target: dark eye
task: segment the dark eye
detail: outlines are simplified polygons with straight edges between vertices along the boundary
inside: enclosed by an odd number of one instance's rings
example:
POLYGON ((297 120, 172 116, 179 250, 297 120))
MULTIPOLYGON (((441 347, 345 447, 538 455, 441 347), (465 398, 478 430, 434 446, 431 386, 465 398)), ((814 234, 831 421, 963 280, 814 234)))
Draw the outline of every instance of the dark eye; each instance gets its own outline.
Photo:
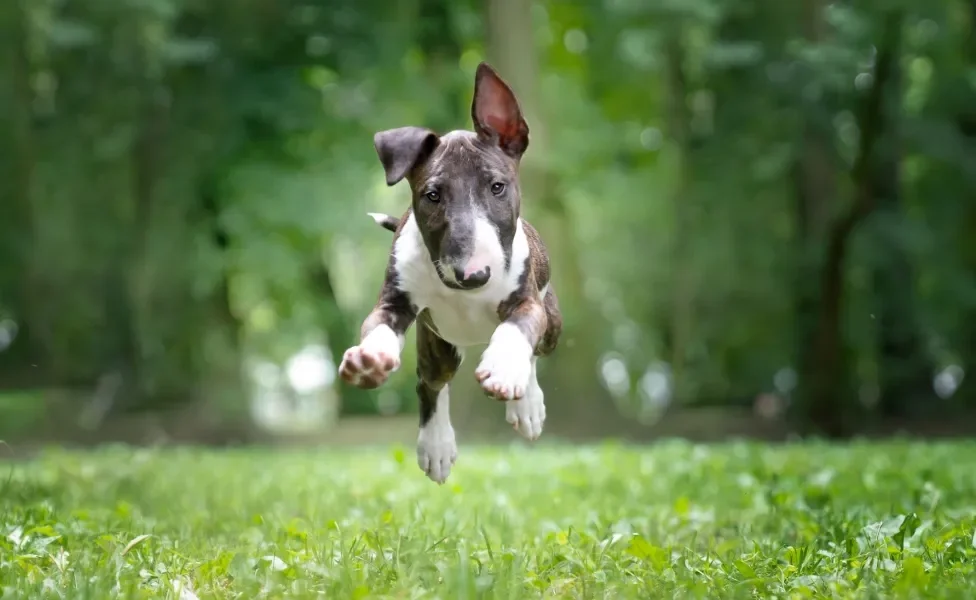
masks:
POLYGON ((438 192, 434 191, 430 191, 425 194, 425 197, 430 201, 435 203, 440 201, 440 196, 438 192))
POLYGON ((491 184, 491 192, 496 196, 501 194, 505 189, 505 184, 498 182, 491 184))

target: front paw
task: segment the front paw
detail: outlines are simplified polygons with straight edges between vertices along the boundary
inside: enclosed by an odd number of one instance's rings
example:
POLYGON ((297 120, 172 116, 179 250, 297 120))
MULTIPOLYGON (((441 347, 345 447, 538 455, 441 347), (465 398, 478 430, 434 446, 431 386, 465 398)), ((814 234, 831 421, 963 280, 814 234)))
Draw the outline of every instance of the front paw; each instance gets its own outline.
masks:
POLYGON ((496 331, 475 372, 476 378, 487 395, 500 401, 517 400, 524 396, 528 387, 532 366, 532 348, 519 329, 510 325, 502 325, 496 331))
POLYGON ((400 364, 399 358, 381 350, 371 349, 362 345, 349 348, 344 354, 339 369, 340 378, 347 383, 363 389, 374 389, 385 383, 391 373, 398 369, 400 364))

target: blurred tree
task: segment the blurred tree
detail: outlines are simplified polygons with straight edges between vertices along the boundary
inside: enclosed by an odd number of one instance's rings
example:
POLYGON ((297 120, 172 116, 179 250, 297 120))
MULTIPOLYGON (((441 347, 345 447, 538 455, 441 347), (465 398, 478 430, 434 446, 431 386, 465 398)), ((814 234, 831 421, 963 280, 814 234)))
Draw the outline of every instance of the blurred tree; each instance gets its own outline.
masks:
MULTIPOLYGON (((958 90, 954 118, 957 129, 968 146, 970 158, 976 155, 976 83, 972 74, 976 71, 976 0, 970 0, 966 3, 968 10, 968 29, 963 40, 961 51, 963 58, 960 71, 951 77, 949 83, 953 90, 958 90)), ((963 401, 971 407, 976 406, 976 290, 971 284, 964 296, 964 311, 959 321, 961 326, 960 345, 959 349, 962 356, 964 379, 959 394, 963 401)), ((965 270, 963 276, 971 283, 976 281, 976 176, 971 165, 966 180, 967 189, 963 192, 961 200, 966 207, 962 220, 962 259, 965 270)))
POLYGON ((677 402, 687 402, 691 396, 686 364, 693 335, 696 309, 695 276, 689 254, 691 246, 689 242, 694 234, 691 220, 694 200, 690 197, 688 184, 691 147, 691 116, 688 109, 689 93, 686 72, 685 32, 683 24, 679 22, 668 35, 665 45, 669 98, 667 122, 668 132, 675 147, 674 188, 672 196, 674 220, 671 235, 673 241, 671 260, 673 294, 669 313, 671 326, 669 333, 670 358, 673 386, 673 396, 677 402))
MULTIPOLYGON (((124 411, 192 410, 242 424, 259 383, 249 366, 270 361, 280 369, 308 345, 327 345, 335 361, 358 337, 359 324, 375 297, 390 240, 362 214, 373 210, 401 213, 408 205, 404 186, 386 188, 370 140, 376 130, 413 123, 443 130, 469 126, 471 73, 483 54, 516 89, 533 132, 523 166, 525 213, 546 239, 566 323, 559 351, 541 366, 553 431, 644 434, 643 424, 666 410, 705 405, 752 406, 758 395, 773 391, 789 400, 797 428, 839 436, 890 418, 936 416, 976 402, 976 94, 975 1, 933 4, 750 0, 667 3, 492 0, 486 3, 410 0, 391 7, 376 0, 73 2, 13 0, 0 7, 0 183, 0 389, 71 389, 69 403, 52 405, 69 421, 83 406, 89 425, 124 411)), ((411 369, 402 369, 380 393, 337 387, 345 415, 415 407, 411 369)), ((501 424, 495 404, 472 402, 478 424, 501 424)))
POLYGON ((934 364, 928 353, 917 307, 915 270, 905 245, 906 223, 902 200, 902 169, 901 132, 903 87, 900 64, 903 56, 895 53, 892 57, 890 81, 885 98, 884 138, 879 145, 878 155, 865 184, 871 187, 877 203, 875 247, 881 259, 875 268, 874 285, 878 297, 877 319, 878 323, 879 407, 880 415, 888 417, 905 417, 929 405, 935 397, 931 382, 935 372, 934 364))
MULTIPOLYGON (((821 302, 818 275, 822 242, 825 238, 831 212, 829 201, 837 195, 836 168, 830 154, 832 132, 828 131, 811 115, 803 116, 802 140, 794 175, 796 182, 796 232, 798 261, 795 286, 797 335, 797 361, 801 391, 795 410, 801 414, 800 419, 807 419, 814 409, 809 404, 824 401, 823 396, 813 396, 812 388, 820 374, 816 365, 815 346, 819 321, 817 315, 821 302), (811 390, 810 395, 804 394, 802 390, 811 390)), ((804 37, 813 44, 822 43, 825 37, 824 4, 819 0, 805 0, 801 15, 804 37)), ((820 410, 831 420, 843 404, 844 391, 835 387, 827 391, 826 405, 820 410)), ((820 424, 827 429, 836 429, 840 426, 820 424)), ((840 352, 837 347, 830 352, 840 352)))
POLYGON ((32 116, 33 93, 31 88, 32 68, 28 40, 29 23, 22 2, 6 2, 0 9, 0 32, 7 84, 2 87, 4 111, 0 114, 3 155, 10 159, 0 161, 2 196, 5 200, 0 203, 0 277, 0 315, 18 320, 18 328, 12 344, 0 357, 0 387, 29 387, 44 384, 36 365, 41 352, 38 331, 32 330, 30 312, 36 290, 31 249, 34 241, 34 218, 33 195, 36 149, 34 126, 32 116))
POLYGON ((898 46, 901 34, 902 20, 900 12, 886 15, 870 88, 861 101, 858 124, 859 144, 851 174, 854 196, 850 206, 845 208, 830 223, 826 232, 824 252, 819 269, 819 295, 815 321, 816 325, 807 364, 801 366, 801 401, 805 404, 813 426, 829 436, 847 435, 851 430, 850 416, 854 398, 850 390, 850 369, 844 342, 842 325, 845 291, 845 270, 852 233, 876 208, 877 192, 871 184, 879 139, 886 135, 885 126, 889 121, 885 112, 891 110, 883 104, 899 52, 898 46))
POLYGON ((454 15, 458 10, 457 5, 439 0, 417 0, 419 4, 418 11, 417 43, 423 56, 425 67, 425 79, 432 89, 438 90, 436 94, 429 95, 425 103, 427 110, 424 121, 428 126, 436 131, 446 131, 463 127, 468 114, 461 110, 467 95, 462 93, 461 82, 470 85, 468 81, 459 78, 460 71, 459 66, 462 53, 462 42, 459 38, 459 31, 454 21, 454 15))
POLYGON ((542 107, 540 56, 536 46, 536 21, 532 4, 515 0, 491 0, 485 4, 485 16, 487 59, 502 75, 515 91, 530 129, 530 149, 522 160, 521 175, 525 213, 541 233, 551 257, 552 286, 558 296, 564 319, 564 327, 558 352, 540 364, 540 382, 558 404, 559 410, 551 411, 549 426, 566 431, 584 422, 595 428, 610 426, 619 419, 618 413, 598 409, 610 401, 597 378, 599 361, 604 347, 606 324, 590 307, 584 293, 585 279, 582 271, 585 267, 580 255, 573 212, 565 198, 565 191, 553 166, 556 161, 549 131, 551 126, 542 107))

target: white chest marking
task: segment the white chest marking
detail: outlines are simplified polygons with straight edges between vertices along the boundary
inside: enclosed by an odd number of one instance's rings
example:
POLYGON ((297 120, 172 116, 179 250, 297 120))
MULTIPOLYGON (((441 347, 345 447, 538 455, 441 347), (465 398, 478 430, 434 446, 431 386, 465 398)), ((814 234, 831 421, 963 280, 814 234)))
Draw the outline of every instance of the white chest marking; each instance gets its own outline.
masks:
MULTIPOLYGON (((474 290, 455 290, 447 287, 438 276, 428 251, 422 239, 414 216, 411 212, 394 246, 395 267, 398 275, 398 287, 410 295, 411 300, 418 310, 427 309, 441 338, 459 348, 487 344, 500 321, 497 312, 498 305, 512 294, 518 287, 529 251, 521 220, 518 221, 513 244, 509 271, 495 275, 495 268, 491 279, 484 287, 474 290)), ((492 257, 493 261, 503 261, 503 257, 492 257)))

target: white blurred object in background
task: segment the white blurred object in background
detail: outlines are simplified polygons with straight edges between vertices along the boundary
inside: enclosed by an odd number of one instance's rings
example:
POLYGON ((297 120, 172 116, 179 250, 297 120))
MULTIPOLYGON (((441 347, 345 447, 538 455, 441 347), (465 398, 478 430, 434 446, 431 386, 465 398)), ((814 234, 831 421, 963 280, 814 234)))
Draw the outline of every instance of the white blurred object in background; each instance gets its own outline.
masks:
POLYGON ((253 361, 249 371, 253 391, 252 414, 256 422, 262 427, 278 433, 302 433, 325 429, 334 424, 338 416, 338 397, 333 388, 336 376, 336 366, 327 347, 314 344, 306 346, 286 360, 283 366, 261 358, 253 361))

